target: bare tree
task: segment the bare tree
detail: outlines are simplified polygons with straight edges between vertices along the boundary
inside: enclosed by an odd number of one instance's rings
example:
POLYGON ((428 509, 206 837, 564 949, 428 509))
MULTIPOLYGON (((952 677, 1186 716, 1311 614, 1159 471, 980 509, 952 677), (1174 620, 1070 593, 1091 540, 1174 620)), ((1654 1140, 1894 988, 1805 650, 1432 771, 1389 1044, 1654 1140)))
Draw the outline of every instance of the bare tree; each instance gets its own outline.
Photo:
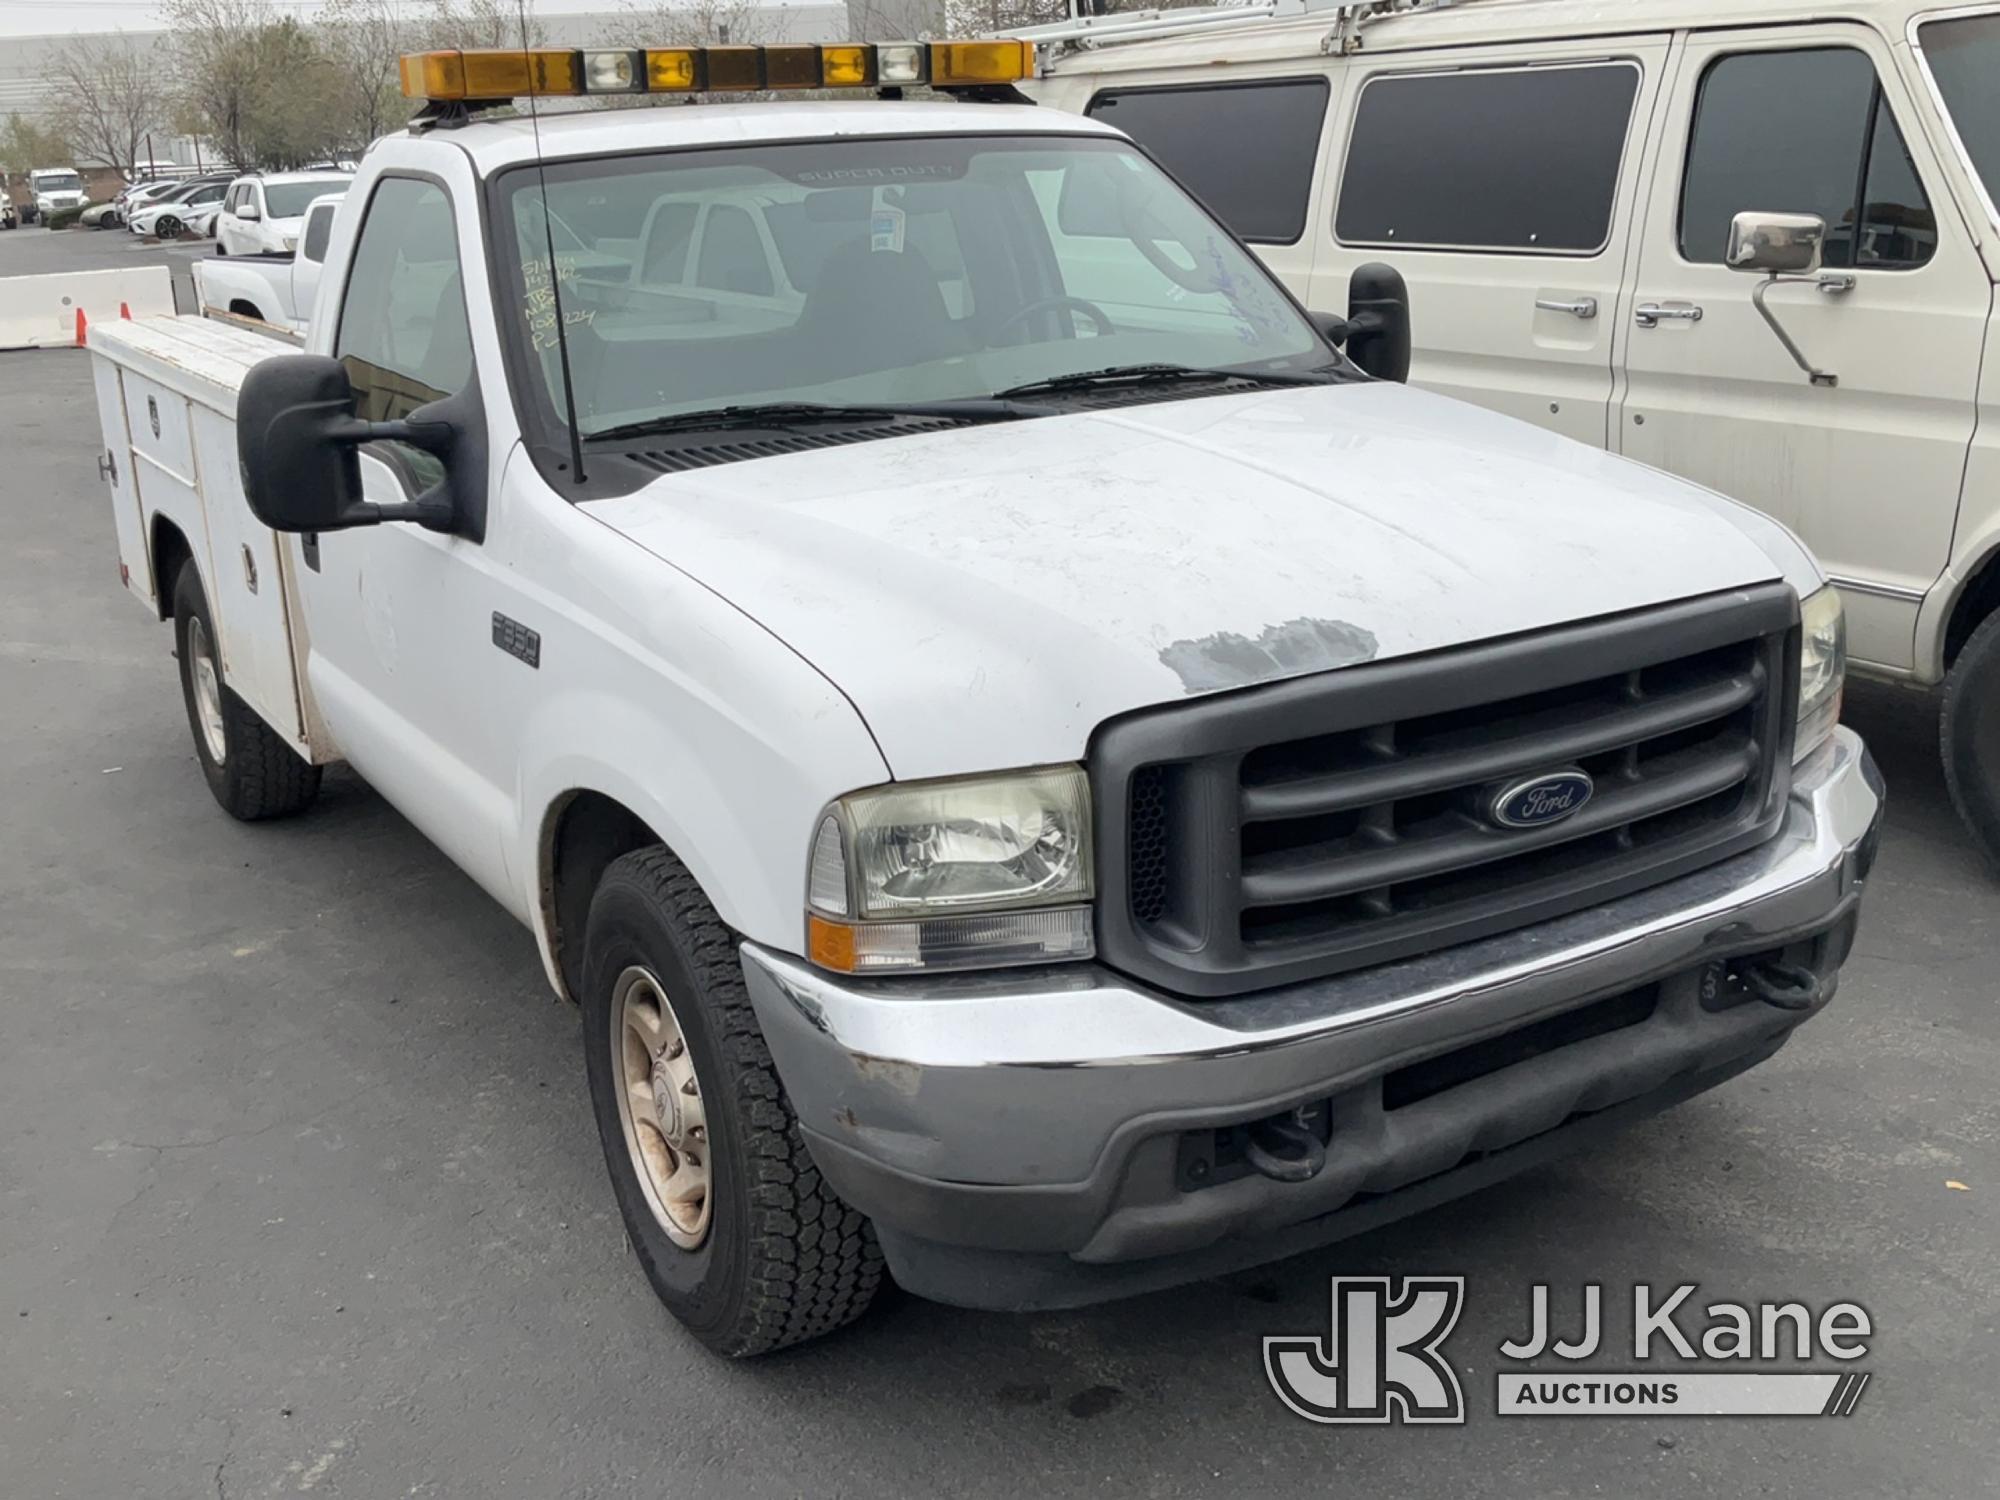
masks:
POLYGON ((947 35, 945 0, 846 0, 849 40, 867 42, 897 40, 918 40, 947 35))
POLYGON ((30 119, 15 113, 8 115, 4 128, 0 128, 0 169, 10 175, 23 175, 39 168, 71 165, 74 152, 73 145, 58 122, 30 119))
POLYGON ((231 164, 241 169, 252 164, 248 138, 254 130, 254 114, 263 104, 269 81, 259 76, 260 34, 273 24, 273 14, 266 0, 161 0, 160 9, 171 31, 174 56, 174 83, 184 116, 208 136, 231 164))
POLYGON ((166 101, 159 61, 122 32, 74 36, 56 51, 47 75, 57 101, 53 111, 57 126, 81 156, 108 164, 129 177, 139 159, 147 132, 165 123, 166 101))
POLYGON ((314 27, 330 74, 342 145, 357 150, 402 124, 409 112, 400 94, 398 70, 399 55, 421 44, 418 32, 399 17, 391 0, 328 0, 314 27))
POLYGON ((619 39, 627 44, 668 46, 751 45, 774 40, 779 33, 783 7, 764 6, 755 0, 651 0, 647 3, 624 0, 615 29, 619 39))
POLYGON ((522 7, 516 0, 429 0, 429 14, 420 29, 424 47, 433 48, 497 48, 536 47, 546 44, 547 32, 533 13, 532 3, 522 7), (527 12, 524 36, 523 9, 527 12))

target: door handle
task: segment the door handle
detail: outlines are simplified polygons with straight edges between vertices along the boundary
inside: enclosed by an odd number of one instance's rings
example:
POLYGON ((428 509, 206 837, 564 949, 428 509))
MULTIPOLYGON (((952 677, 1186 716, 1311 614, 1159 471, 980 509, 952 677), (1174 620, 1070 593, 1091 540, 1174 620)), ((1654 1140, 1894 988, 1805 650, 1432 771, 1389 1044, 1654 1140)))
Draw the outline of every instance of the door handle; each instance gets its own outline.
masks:
POLYGON ((1641 328, 1654 328, 1667 321, 1701 322, 1704 316, 1704 309, 1698 305, 1664 306, 1654 303, 1642 304, 1635 309, 1635 320, 1641 328))
POLYGON ((1536 299, 1535 306, 1538 310, 1569 314, 1579 319, 1588 320, 1597 318, 1599 310, 1599 301, 1592 296, 1570 301, 1551 299, 1536 299))

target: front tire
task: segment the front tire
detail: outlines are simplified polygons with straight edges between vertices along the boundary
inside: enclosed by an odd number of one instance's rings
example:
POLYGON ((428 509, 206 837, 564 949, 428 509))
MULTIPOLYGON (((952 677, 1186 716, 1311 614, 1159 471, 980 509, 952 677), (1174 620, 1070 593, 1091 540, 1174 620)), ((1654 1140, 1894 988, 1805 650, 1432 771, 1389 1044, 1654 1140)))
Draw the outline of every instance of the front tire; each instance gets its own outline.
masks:
POLYGON ((1940 719, 1941 745, 1949 791, 1960 815, 1996 872, 2000 872, 2000 612, 1993 614, 1976 629, 1961 650, 1946 681, 1940 719))
POLYGON ((318 795, 322 768, 303 759, 226 685, 222 672, 219 641, 197 568, 191 560, 183 564, 173 594, 176 649, 186 708, 199 762, 212 794, 228 814, 245 822, 288 816, 304 811, 318 795))
POLYGON ((155 222, 154 235, 159 240, 171 240, 179 237, 183 228, 182 220, 172 215, 165 215, 155 222))
POLYGON ((634 1252, 660 1300, 704 1345, 730 1358, 761 1354, 831 1332, 862 1315, 883 1277, 880 1252, 867 1219, 835 1197, 812 1162, 754 1016, 731 935, 680 861, 658 846, 627 854, 609 865, 592 901, 586 930, 583 1011, 587 1075, 607 1165, 634 1252))

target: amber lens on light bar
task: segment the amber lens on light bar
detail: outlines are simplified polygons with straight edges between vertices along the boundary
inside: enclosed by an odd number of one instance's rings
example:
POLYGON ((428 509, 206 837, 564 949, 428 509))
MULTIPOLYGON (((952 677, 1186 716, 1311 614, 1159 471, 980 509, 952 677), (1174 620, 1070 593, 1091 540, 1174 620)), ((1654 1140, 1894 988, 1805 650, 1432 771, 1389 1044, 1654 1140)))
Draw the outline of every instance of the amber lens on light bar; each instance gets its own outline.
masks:
POLYGON ((649 91, 691 91, 700 87, 699 50, 686 48, 648 49, 645 54, 646 68, 646 86, 649 91))
POLYGON ((764 67, 765 87, 772 89, 797 89, 821 87, 821 71, 818 45, 773 45, 762 48, 764 67))
POLYGON ((763 87, 763 49, 755 46, 715 46, 702 49, 706 65, 706 89, 713 91, 750 91, 763 87))
POLYGON ((402 92, 406 97, 437 100, 460 99, 466 97, 464 74, 461 56, 456 50, 403 55, 399 67, 402 92))
POLYGON ((930 43, 930 83, 934 88, 1015 82, 1029 76, 1033 70, 1033 43, 1008 40, 1004 41, 940 42, 930 43))
POLYGON ((868 86, 876 82, 874 48, 870 46, 841 44, 819 47, 822 85, 831 88, 868 86))
POLYGON ((461 51, 466 97, 477 99, 496 99, 526 96, 573 95, 582 91, 577 52, 559 49, 492 49, 461 51))

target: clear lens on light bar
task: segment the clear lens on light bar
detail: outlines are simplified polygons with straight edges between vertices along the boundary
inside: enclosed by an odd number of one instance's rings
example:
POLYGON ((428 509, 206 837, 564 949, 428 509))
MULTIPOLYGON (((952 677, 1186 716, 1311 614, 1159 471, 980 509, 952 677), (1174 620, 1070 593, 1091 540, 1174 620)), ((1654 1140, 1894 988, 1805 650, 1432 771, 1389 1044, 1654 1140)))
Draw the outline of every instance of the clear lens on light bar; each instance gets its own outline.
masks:
POLYGON ((814 915, 809 917, 809 958, 821 967, 843 973, 880 974, 902 971, 1001 967, 1088 959, 1095 953, 1091 909, 1079 906, 1059 909, 940 917, 914 921, 839 924, 814 915))
POLYGON ((628 93, 644 91, 646 77, 643 53, 635 50, 587 51, 582 54, 584 87, 588 93, 628 93))
POLYGON ((1009 84, 1034 75, 1034 44, 1016 39, 920 43, 727 45, 656 49, 484 49, 408 54, 400 62, 401 89, 407 97, 432 101, 495 101, 527 96, 660 92, 747 92, 765 90, 931 85, 941 90, 974 89, 1009 84))

